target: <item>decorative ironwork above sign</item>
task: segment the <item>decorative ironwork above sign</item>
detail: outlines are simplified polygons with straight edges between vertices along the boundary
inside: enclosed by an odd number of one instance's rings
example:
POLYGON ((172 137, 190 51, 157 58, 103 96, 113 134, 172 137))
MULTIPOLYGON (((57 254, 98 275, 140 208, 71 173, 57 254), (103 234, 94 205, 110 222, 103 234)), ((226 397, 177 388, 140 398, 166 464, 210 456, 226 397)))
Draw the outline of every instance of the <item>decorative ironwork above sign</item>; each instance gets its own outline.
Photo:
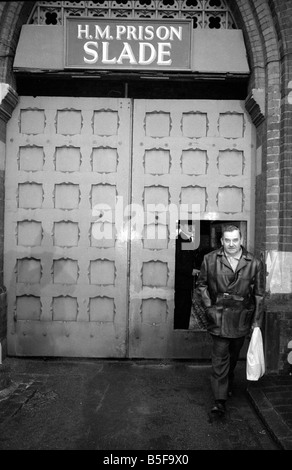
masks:
POLYGON ((67 17, 65 23, 65 55, 65 68, 108 69, 112 68, 119 69, 182 70, 191 70, 191 63, 192 25, 190 20, 171 20, 115 19, 77 18, 67 17))
POLYGON ((89 1, 45 1, 36 1, 28 21, 29 24, 42 25, 64 25, 66 17, 81 17, 120 18, 127 19, 131 18, 140 19, 192 19, 193 29, 238 29, 229 8, 225 0, 117 0, 109 1, 105 0, 89 1))

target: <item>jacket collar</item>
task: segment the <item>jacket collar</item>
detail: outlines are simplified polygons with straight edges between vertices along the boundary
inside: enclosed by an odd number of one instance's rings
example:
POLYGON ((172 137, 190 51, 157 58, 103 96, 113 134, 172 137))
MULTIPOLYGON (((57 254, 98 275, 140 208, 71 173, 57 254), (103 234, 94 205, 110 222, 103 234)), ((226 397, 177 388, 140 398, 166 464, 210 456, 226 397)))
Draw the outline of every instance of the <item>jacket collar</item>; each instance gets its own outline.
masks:
MULTIPOLYGON (((239 261, 235 272, 236 272, 248 264, 249 261, 251 261, 251 257, 250 255, 244 247, 242 245, 242 255, 239 261)), ((225 255, 224 257, 224 249, 222 246, 217 252, 217 256, 218 256, 222 264, 223 264, 231 269, 232 269, 226 257, 225 255)))

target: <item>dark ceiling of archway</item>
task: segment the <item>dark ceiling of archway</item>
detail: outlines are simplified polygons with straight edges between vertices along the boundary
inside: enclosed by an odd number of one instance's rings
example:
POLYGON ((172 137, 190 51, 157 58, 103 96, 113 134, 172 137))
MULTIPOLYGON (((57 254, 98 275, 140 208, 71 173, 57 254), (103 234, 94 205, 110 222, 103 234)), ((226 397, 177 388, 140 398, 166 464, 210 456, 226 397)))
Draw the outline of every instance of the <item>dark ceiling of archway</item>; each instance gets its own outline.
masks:
POLYGON ((61 96, 94 97, 127 97, 137 99, 245 99, 247 95, 247 78, 224 78, 213 80, 209 78, 203 79, 199 78, 181 77, 180 78, 170 77, 159 79, 155 78, 149 79, 142 77, 138 78, 124 77, 91 78, 41 77, 35 77, 31 75, 16 74, 17 92, 19 95, 36 96, 61 96))

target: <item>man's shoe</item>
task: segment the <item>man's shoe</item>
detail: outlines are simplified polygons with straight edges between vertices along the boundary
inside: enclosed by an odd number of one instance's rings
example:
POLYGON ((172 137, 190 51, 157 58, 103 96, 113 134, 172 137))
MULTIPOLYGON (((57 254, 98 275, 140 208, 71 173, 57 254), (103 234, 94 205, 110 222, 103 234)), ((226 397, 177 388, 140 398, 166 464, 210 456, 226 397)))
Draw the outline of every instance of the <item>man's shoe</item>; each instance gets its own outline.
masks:
POLYGON ((219 414, 221 415, 225 413, 225 403, 222 401, 216 401, 214 406, 212 407, 211 412, 214 413, 219 414))

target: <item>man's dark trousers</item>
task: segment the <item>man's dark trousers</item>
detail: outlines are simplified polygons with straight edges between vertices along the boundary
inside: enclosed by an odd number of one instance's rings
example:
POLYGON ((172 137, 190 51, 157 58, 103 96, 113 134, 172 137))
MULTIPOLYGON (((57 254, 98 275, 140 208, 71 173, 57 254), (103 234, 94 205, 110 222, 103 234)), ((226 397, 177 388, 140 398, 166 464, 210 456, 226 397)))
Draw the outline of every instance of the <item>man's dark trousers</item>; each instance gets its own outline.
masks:
POLYGON ((234 371, 239 357, 240 351, 244 343, 245 336, 238 338, 228 338, 217 336, 212 334, 212 362, 211 385, 215 400, 226 400, 228 395, 228 389, 232 386, 234 375, 234 371))

